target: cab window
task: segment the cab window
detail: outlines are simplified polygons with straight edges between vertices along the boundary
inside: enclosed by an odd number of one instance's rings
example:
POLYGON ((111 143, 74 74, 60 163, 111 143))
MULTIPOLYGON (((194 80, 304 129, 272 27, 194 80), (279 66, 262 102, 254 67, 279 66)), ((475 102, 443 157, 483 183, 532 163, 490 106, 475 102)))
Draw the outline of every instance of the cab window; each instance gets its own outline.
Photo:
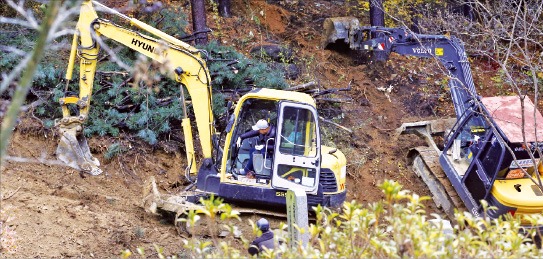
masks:
POLYGON ((315 138, 316 140, 315 119, 313 114, 310 110, 293 107, 286 107, 284 110, 283 122, 281 132, 279 151, 284 154, 295 155, 297 156, 316 157, 316 147, 315 138))

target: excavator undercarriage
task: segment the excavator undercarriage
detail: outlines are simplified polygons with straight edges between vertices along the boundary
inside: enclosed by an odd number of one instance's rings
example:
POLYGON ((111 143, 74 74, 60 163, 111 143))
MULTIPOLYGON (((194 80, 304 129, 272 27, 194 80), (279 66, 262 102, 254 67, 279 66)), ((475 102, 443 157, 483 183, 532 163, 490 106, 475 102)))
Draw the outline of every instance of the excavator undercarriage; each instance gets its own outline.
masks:
POLYGON ((457 119, 452 118, 450 119, 441 119, 426 121, 421 121, 410 123, 404 123, 396 130, 398 134, 414 134, 422 138, 427 142, 428 146, 421 146, 413 148, 409 151, 407 157, 408 163, 415 174, 422 179, 427 186, 432 195, 432 198, 437 207, 443 210, 450 219, 454 219, 455 208, 461 211, 466 209, 456 191, 448 179, 439 162, 439 157, 442 151, 436 143, 434 139, 435 136, 444 137, 453 126, 457 119))

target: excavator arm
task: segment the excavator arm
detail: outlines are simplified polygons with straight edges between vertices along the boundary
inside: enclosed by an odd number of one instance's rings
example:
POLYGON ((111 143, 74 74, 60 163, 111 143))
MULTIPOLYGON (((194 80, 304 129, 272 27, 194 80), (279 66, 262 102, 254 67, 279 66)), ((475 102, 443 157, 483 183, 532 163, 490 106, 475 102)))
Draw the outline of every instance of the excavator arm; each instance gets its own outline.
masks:
POLYGON ((462 42, 457 38, 453 36, 449 37, 441 35, 416 34, 404 28, 366 27, 361 27, 349 17, 342 17, 340 18, 329 18, 325 21, 325 25, 328 35, 325 40, 325 44, 335 43, 339 40, 343 40, 352 50, 374 52, 384 52, 386 57, 392 52, 402 55, 436 59, 446 68, 449 74, 449 84, 452 100, 454 104, 456 115, 459 120, 474 99, 478 98, 474 84, 468 59, 462 42))
MULTIPOLYGON (((192 104, 195 115, 198 132, 204 158, 212 158, 212 146, 211 137, 214 133, 212 108, 211 110, 212 97, 209 72, 201 51, 157 29, 138 20, 124 15, 97 2, 88 0, 83 2, 73 41, 66 75, 67 85, 71 79, 76 56, 80 57, 79 97, 70 96, 60 99, 63 116, 56 124, 59 130, 61 137, 56 153, 58 158, 73 167, 94 175, 101 174, 98 160, 92 157, 87 142, 83 135, 83 124, 86 120, 89 112, 97 60, 100 49, 99 38, 104 37, 114 40, 146 56, 163 64, 169 68, 169 76, 185 86, 193 100, 192 104), (156 37, 148 36, 136 31, 125 28, 98 17, 93 4, 130 22, 131 25, 156 37), (77 105, 79 114, 71 115, 67 105, 77 105)), ((190 122, 186 114, 186 107, 183 101, 183 111, 185 116, 182 123, 184 133, 187 157, 191 173, 197 173, 194 147, 190 122)), ((181 97, 184 102, 184 96, 181 97)))

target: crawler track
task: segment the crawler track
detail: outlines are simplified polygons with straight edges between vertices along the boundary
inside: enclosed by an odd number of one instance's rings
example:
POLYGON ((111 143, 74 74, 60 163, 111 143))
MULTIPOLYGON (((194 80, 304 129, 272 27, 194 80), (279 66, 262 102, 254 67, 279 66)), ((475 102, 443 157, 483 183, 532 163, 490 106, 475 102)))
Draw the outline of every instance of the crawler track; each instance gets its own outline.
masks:
POLYGON ((465 206, 439 164, 439 154, 433 147, 418 147, 411 150, 409 156, 412 165, 412 169, 417 176, 421 177, 432 193, 432 197, 436 205, 444 211, 452 221, 454 218, 454 209, 462 210, 466 210, 465 206))

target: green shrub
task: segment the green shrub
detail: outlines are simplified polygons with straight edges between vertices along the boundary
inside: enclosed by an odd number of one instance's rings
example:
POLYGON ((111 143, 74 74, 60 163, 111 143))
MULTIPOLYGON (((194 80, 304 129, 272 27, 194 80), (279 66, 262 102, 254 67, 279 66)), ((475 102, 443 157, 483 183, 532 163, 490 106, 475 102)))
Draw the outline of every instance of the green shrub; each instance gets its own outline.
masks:
POLYGON ((214 75, 212 85, 217 89, 243 89, 248 87, 246 81, 248 80, 254 83, 256 87, 264 88, 285 89, 288 85, 285 79, 284 72, 276 69, 271 69, 269 65, 260 61, 246 57, 231 47, 221 45, 215 41, 211 41, 204 49, 215 59, 220 60, 208 62, 209 69, 212 75, 214 75), (236 59, 238 63, 234 64, 231 69, 227 68, 226 64, 236 59))
MULTIPOLYGON (((307 248, 298 244, 291 247, 291 243, 286 232, 284 224, 280 224, 279 229, 275 231, 275 238, 284 242, 273 250, 263 252, 260 256, 264 258, 275 258, 280 254, 282 258, 503 258, 507 257, 514 258, 539 257, 543 254, 531 241, 531 236, 536 233, 532 229, 525 235, 518 231, 522 228, 519 218, 512 218, 491 220, 485 217, 477 218, 466 212, 457 212, 455 221, 460 223, 454 225, 447 233, 443 221, 431 222, 431 218, 441 219, 437 214, 427 215, 423 201, 431 199, 409 192, 396 182, 387 180, 378 187, 385 193, 385 200, 365 205, 355 201, 345 202, 340 213, 319 206, 316 210, 316 222, 309 225, 310 239, 307 248)), ((207 220, 209 230, 226 229, 232 233, 236 226, 228 221, 234 219, 239 223, 238 213, 218 199, 203 201, 204 209, 188 212, 182 222, 190 228, 200 221, 207 220), (208 220, 217 214, 221 216, 218 225, 213 225, 216 221, 208 220)), ((213 258, 233 258, 249 256, 246 250, 250 241, 241 236, 245 249, 238 250, 226 239, 219 240, 211 233, 211 239, 203 239, 200 235, 184 240, 184 248, 191 252, 190 257, 213 258)), ((543 222, 543 216, 539 214, 528 217, 534 226, 543 222)), ((253 233, 258 232, 253 223, 253 233)))

